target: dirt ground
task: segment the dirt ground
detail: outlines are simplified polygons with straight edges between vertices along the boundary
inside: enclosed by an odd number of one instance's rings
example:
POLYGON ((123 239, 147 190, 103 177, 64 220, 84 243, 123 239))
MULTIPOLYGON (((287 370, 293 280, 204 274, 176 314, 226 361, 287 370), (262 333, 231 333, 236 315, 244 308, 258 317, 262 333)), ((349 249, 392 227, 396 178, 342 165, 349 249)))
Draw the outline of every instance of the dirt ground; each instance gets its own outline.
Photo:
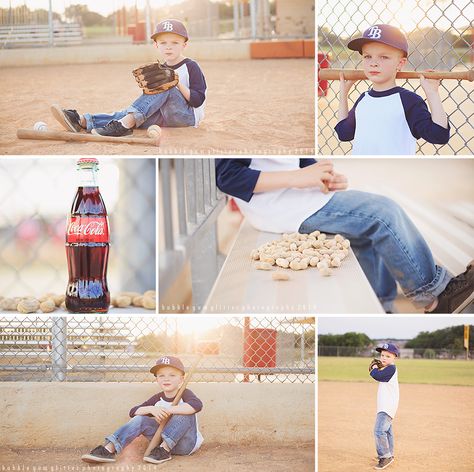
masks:
MULTIPOLYGON (((472 471, 472 439, 474 432, 474 387, 465 387, 400 384, 400 405, 393 425, 395 441, 395 462, 387 470, 403 472, 465 472, 472 471)), ((360 471, 371 470, 376 463, 376 455, 372 431, 376 413, 376 403, 377 387, 376 383, 319 382, 319 410, 318 443, 319 472, 360 471)))
MULTIPOLYGON (((275 446, 238 446, 208 445, 204 444, 201 450, 191 456, 176 456, 170 461, 159 466, 151 464, 147 464, 142 461, 143 449, 130 447, 124 451, 116 463, 100 466, 100 470, 123 472, 167 470, 171 472, 178 471, 209 472, 207 471, 232 472, 237 471, 242 472, 273 472, 297 470, 303 472, 313 472, 315 468, 314 445, 308 444, 297 446, 293 445, 289 447, 275 446)), ((0 448, 0 462, 3 471, 8 467, 17 466, 16 470, 27 471, 27 467, 38 466, 48 467, 44 470, 59 472, 62 470, 70 472, 79 472, 98 469, 98 466, 91 466, 81 461, 80 456, 89 451, 69 449, 24 450, 0 448)))
MULTIPOLYGON (((0 138, 0 154, 137 154, 144 155, 169 154, 314 154, 315 141, 314 122, 314 59, 287 59, 280 60, 206 61, 199 62, 205 74, 208 87, 205 118, 198 128, 164 128, 160 147, 133 144, 85 143, 53 141, 21 140, 16 137, 17 128, 32 128, 35 122, 44 121, 52 131, 62 129, 50 114, 50 106, 55 103, 65 108, 75 108, 80 112, 108 113, 126 108, 139 96, 140 91, 131 73, 136 64, 120 63, 109 64, 23 67, 2 69, 0 80, 2 114, 0 120, 2 131, 0 138)), ((144 137, 146 130, 135 130, 134 135, 144 137)))

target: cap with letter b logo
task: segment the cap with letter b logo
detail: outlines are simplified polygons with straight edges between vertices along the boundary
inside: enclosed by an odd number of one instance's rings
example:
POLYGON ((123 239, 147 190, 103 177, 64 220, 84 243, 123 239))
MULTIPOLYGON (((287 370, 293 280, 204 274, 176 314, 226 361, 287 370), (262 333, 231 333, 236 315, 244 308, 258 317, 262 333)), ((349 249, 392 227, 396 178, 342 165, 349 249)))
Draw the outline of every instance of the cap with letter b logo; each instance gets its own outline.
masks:
POLYGON ((156 42, 157 35, 165 33, 173 33, 183 37, 187 42, 188 38, 188 33, 184 25, 181 21, 173 19, 167 19, 158 23, 155 29, 155 31, 151 37, 156 42))
POLYGON ((156 377, 158 370, 162 367, 173 367, 179 370, 184 374, 185 373, 185 369, 183 364, 179 358, 171 356, 163 356, 157 360, 155 365, 150 369, 150 373, 154 374, 156 377))
POLYGON ((348 43, 348 48, 352 50, 357 51, 362 54, 362 47, 365 43, 373 41, 382 43, 400 50, 403 51, 405 58, 408 54, 408 41, 406 35, 399 29, 393 26, 384 24, 377 24, 379 25, 374 25, 365 30, 362 37, 356 38, 352 40, 348 43))

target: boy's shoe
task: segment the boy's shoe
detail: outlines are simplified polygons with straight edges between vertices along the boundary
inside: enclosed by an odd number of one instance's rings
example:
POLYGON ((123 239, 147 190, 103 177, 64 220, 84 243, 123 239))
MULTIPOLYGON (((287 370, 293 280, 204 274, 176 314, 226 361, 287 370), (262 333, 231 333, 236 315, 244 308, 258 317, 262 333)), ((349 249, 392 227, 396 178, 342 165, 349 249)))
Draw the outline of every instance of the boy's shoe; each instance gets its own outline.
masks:
POLYGON ((471 262, 465 272, 451 279, 446 288, 438 297, 438 306, 432 311, 428 312, 428 314, 435 313, 459 313, 471 303, 474 299, 474 266, 471 262))
POLYGON ((377 470, 382 470, 386 468, 391 464, 393 463, 394 459, 395 458, 392 457, 388 458, 380 458, 378 464, 373 468, 377 470))
POLYGON ((85 129, 80 125, 80 116, 76 110, 68 109, 63 109, 56 105, 51 105, 51 112, 55 119, 68 131, 76 132, 80 132, 85 129))
POLYGON ((125 136, 133 134, 132 129, 127 128, 123 126, 120 122, 116 120, 111 120, 105 127, 97 128, 92 129, 92 134, 98 134, 104 136, 118 137, 125 136))
POLYGON ((149 455, 144 457, 143 460, 150 463, 159 464, 168 461, 172 459, 171 454, 171 453, 166 450, 162 447, 158 446, 153 449, 149 455))
POLYGON ((100 445, 95 448, 88 454, 83 455, 81 458, 83 461, 93 463, 104 463, 115 462, 116 460, 115 458, 116 454, 111 452, 107 450, 104 446, 100 445))

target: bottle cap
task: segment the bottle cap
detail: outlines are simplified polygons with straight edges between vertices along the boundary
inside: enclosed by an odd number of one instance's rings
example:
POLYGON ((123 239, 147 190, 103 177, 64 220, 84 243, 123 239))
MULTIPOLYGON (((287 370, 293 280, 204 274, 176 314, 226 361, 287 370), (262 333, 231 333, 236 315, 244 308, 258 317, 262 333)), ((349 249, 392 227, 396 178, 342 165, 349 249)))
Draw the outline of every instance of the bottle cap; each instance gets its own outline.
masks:
POLYGON ((78 169, 97 169, 99 162, 97 158, 80 158, 77 162, 78 169))

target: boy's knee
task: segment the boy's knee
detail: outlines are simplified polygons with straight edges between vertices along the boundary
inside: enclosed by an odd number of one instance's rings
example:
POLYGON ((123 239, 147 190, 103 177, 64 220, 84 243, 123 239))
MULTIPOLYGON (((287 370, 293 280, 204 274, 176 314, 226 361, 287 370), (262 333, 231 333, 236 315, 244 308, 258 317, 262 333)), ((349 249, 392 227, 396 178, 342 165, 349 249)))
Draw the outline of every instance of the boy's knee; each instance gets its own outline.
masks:
POLYGON ((154 418, 146 416, 140 415, 136 415, 138 416, 135 416, 129 421, 132 422, 135 424, 143 426, 145 425, 152 424, 156 423, 156 420, 154 418))

